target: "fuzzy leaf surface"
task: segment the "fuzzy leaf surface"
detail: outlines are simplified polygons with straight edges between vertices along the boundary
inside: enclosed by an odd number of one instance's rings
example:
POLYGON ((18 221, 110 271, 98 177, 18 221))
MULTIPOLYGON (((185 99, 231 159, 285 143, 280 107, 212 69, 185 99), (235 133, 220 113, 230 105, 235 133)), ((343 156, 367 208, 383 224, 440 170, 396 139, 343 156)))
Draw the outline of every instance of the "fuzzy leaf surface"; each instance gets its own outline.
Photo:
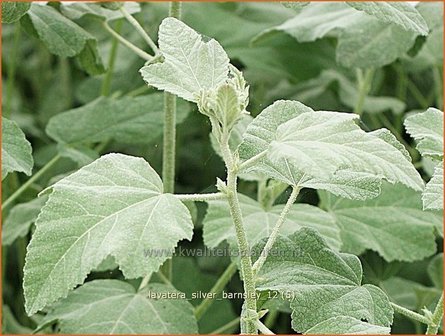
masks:
POLYGON ((197 333, 196 319, 194 318, 192 305, 183 299, 153 299, 147 296, 148 291, 153 294, 176 291, 171 287, 161 284, 151 284, 141 292, 136 292, 132 285, 118 280, 96 280, 89 282, 70 293, 68 297, 56 304, 45 317, 41 324, 58 321, 59 325, 59 332, 65 334, 188 334, 197 333))
POLYGON ((348 334, 390 334, 390 327, 384 327, 367 323, 352 317, 341 316, 328 319, 318 324, 305 332, 305 334, 339 334, 343 335, 348 334))
POLYGON ((344 199, 325 193, 320 193, 324 207, 331 212, 340 228, 343 244, 343 251, 359 255, 367 249, 375 250, 387 261, 399 260, 406 261, 420 260, 435 253, 436 249, 435 234, 436 229, 441 230, 442 224, 442 215, 435 212, 426 212, 422 210, 421 194, 398 184, 394 185, 384 184, 380 195, 376 198, 364 201, 356 201, 344 199))
POLYGON ((386 2, 346 2, 347 4, 356 9, 375 17, 383 22, 396 24, 406 30, 422 35, 427 35, 429 30, 427 24, 421 14, 417 11, 415 7, 408 3, 404 2, 386 2))
POLYGON ((430 180, 426 185, 425 189, 422 196, 423 204, 423 209, 434 209, 439 210, 444 208, 444 204, 443 195, 444 194, 443 187, 444 182, 443 179, 444 172, 443 169, 443 161, 441 161, 434 170, 434 173, 430 180))
MULTIPOLYGON (((163 129, 163 96, 160 92, 135 98, 127 97, 116 99, 101 97, 81 107, 61 113, 50 119, 45 132, 57 142, 66 144, 93 143, 111 140, 127 144, 146 144, 160 136, 163 129)), ((183 122, 189 111, 189 105, 180 99, 177 108, 177 123, 183 122)))
POLYGON ((295 331, 304 333, 313 328, 322 328, 328 319, 333 318, 354 318, 357 324, 356 328, 360 326, 360 320, 364 319, 371 324, 383 327, 388 327, 392 324, 393 311, 385 294, 378 288, 372 285, 361 285, 362 277, 362 269, 359 259, 353 255, 335 252, 329 248, 326 242, 314 229, 303 228, 288 237, 280 237, 276 242, 273 249, 276 253, 271 253, 266 260, 258 275, 257 289, 261 291, 277 291, 283 293, 291 293, 292 326, 295 331))
POLYGON ((205 43, 204 37, 200 35, 191 28, 182 22, 174 18, 167 18, 162 21, 159 30, 159 47, 164 60, 161 62, 145 65, 140 71, 143 78, 147 84, 176 95, 190 101, 195 102, 200 91, 215 88, 224 83, 227 79, 229 68, 229 59, 226 53, 219 43, 212 39, 205 43))
POLYGON ((12 23, 18 21, 29 9, 31 5, 31 3, 23 2, 18 2, 2 1, 1 3, 2 23, 12 23))
POLYGON ((32 155, 32 150, 31 145, 23 132, 15 122, 2 117, 2 180, 6 177, 8 173, 16 171, 25 173, 27 175, 31 175, 34 162, 32 155))
MULTIPOLYGON (((280 230, 280 234, 285 236, 293 233, 303 227, 310 227, 318 231, 326 240, 329 246, 335 250, 339 250, 341 245, 339 230, 336 226, 333 219, 329 214, 318 208, 307 204, 294 204, 280 230)), ((263 209, 258 202, 244 195, 240 195, 240 202, 243 215, 243 221, 249 243, 251 247, 262 239, 269 237, 282 211, 284 205, 277 205, 268 210, 263 209)), ((203 222, 204 228, 204 241, 207 246, 211 248, 217 247, 221 242, 226 241, 233 247, 237 246, 236 234, 229 208, 225 200, 219 201, 208 201, 209 205, 206 216, 203 222)))
POLYGON ((170 194, 163 194, 161 179, 145 160, 121 154, 108 154, 53 185, 50 189, 51 193, 36 222, 36 230, 28 246, 24 274, 24 290, 26 312, 30 315, 42 309, 49 304, 66 295, 77 285, 82 283, 90 271, 96 268, 108 256, 112 255, 126 278, 135 278, 149 275, 157 271, 162 263, 170 257, 170 252, 182 238, 191 240, 193 225, 189 211, 180 201, 170 194), (167 252, 154 255, 146 252, 162 250, 167 252))
MULTIPOLYGON (((61 2, 61 11, 64 15, 73 20, 77 20, 84 16, 89 15, 106 21, 110 21, 118 19, 123 18, 123 14, 118 10, 114 10, 108 9, 104 7, 97 3, 87 3, 73 2, 66 4, 61 2)), ((140 5, 135 2, 124 2, 123 6, 128 13, 133 14, 140 12, 140 5)))

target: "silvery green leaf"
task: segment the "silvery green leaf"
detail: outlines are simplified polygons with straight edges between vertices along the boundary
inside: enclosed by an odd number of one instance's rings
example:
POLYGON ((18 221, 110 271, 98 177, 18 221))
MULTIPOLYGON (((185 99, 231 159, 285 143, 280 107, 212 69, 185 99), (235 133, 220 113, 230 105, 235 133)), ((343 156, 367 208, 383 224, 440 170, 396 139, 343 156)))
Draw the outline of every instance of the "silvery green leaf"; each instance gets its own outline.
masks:
MULTIPOLYGON (((339 231, 335 224, 333 219, 329 214, 318 208, 307 204, 293 204, 287 218, 280 230, 280 235, 289 235, 303 227, 310 227, 317 230, 326 240, 329 246, 335 250, 339 250, 341 245, 339 231)), ((264 238, 269 237, 282 211, 284 205, 275 205, 269 210, 264 210, 258 202, 244 195, 240 195, 241 208, 243 215, 243 221, 250 247, 254 245, 264 238)), ((233 247, 237 246, 236 234, 229 208, 225 200, 219 201, 208 201, 209 206, 203 222, 204 230, 204 242, 209 248, 214 248, 224 241, 226 241, 233 247)))
POLYGON ((56 304, 45 317, 41 324, 58 321, 59 327, 59 332, 65 334, 188 334, 197 333, 197 327, 192 305, 182 298, 169 299, 154 299, 149 294, 153 295, 165 293, 179 293, 174 288, 161 284, 151 284, 144 290, 137 293, 132 285, 118 280, 94 280, 83 285, 72 292, 67 297, 56 304))
POLYGON ((442 67, 444 57, 443 56, 443 27, 441 27, 432 31, 428 36, 425 42, 420 50, 414 58, 408 58, 407 63, 407 70, 411 72, 419 72, 431 68, 431 66, 442 67))
POLYGON ((443 216, 435 212, 426 212, 422 210, 421 194, 399 184, 393 185, 385 183, 382 187, 382 193, 376 198, 364 201, 356 201, 344 199, 325 193, 320 193, 323 205, 334 217, 341 230, 341 234, 343 245, 342 250, 349 253, 360 254, 369 249, 377 252, 387 261, 399 260, 404 261, 420 260, 435 253, 436 249, 435 236, 435 231, 442 228, 443 216))
MULTIPOLYGON (((351 120, 343 126, 351 129, 341 136, 335 127, 329 126, 328 120, 330 116, 353 119, 354 115, 330 112, 315 112, 307 106, 295 101, 278 101, 263 110, 248 127, 242 143, 239 148, 239 153, 242 160, 247 160, 265 151, 271 151, 270 144, 275 141, 278 135, 282 136, 282 127, 288 122, 298 123, 299 117, 306 115, 310 117, 314 123, 313 127, 307 129, 303 136, 312 137, 316 143, 323 140, 318 134, 327 134, 327 129, 336 134, 327 141, 332 141, 337 138, 344 141, 346 146, 348 141, 357 150, 352 134, 371 143, 377 145, 368 154, 368 148, 364 151, 366 157, 375 150, 378 158, 382 164, 378 167, 373 160, 371 165, 365 165, 363 161, 350 162, 350 160, 339 162, 337 167, 331 173, 324 176, 314 175, 313 170, 301 170, 294 164, 292 159, 285 155, 279 160, 271 160, 267 157, 263 159, 247 172, 256 172, 291 185, 327 190, 338 195, 355 199, 363 199, 378 196, 380 181, 384 175, 372 169, 380 170, 387 166, 389 175, 387 177, 397 171, 401 174, 400 179, 408 185, 418 189, 423 188, 423 182, 406 157, 406 153, 401 151, 401 146, 394 138, 388 144, 387 139, 381 139, 382 132, 364 133, 351 120), (324 114, 327 119, 326 129, 315 118, 324 114), (379 147, 388 148, 385 152, 377 152, 379 147), (387 155, 391 152, 395 155, 387 155), (409 175, 404 178, 405 173, 409 175)), ((288 129, 290 136, 298 136, 299 132, 293 133, 288 129)), ((315 160, 319 160, 323 158, 317 152, 315 160)), ((277 146, 278 153, 282 152, 284 147, 277 146)), ((315 170, 328 167, 317 165, 315 170)), ((303 150, 310 148, 305 145, 303 150)), ((311 161, 306 156, 309 165, 311 161)), ((340 160, 336 155, 335 160, 340 160)), ((364 146, 366 142, 360 145, 364 146)), ((326 148, 330 146, 326 144, 326 148)))
POLYGON ((282 1, 280 2, 284 7, 288 8, 293 9, 297 11, 301 10, 301 9, 310 4, 310 2, 299 1, 297 2, 293 1, 291 2, 286 2, 282 1))
POLYGON ((312 3, 302 9, 295 17, 290 19, 278 26, 265 30, 252 39, 252 43, 255 44, 274 35, 278 32, 282 31, 290 35, 300 42, 309 42, 326 36, 334 31, 346 28, 355 22, 363 19, 364 15, 340 2, 327 3, 312 3))
MULTIPOLYGON (((158 93, 136 97, 125 97, 117 99, 101 97, 81 107, 58 114, 51 118, 46 128, 47 134, 53 139, 60 143, 71 144, 87 144, 111 140, 126 144, 145 144, 151 142, 162 134, 163 126, 163 95, 158 93)), ((177 123, 183 122, 190 109, 189 105, 180 99, 177 108, 177 123)))
POLYGON ((404 55, 413 45, 417 34, 405 30, 397 25, 383 23, 374 18, 365 16, 359 21, 349 26, 339 34, 336 55, 337 62, 342 65, 349 68, 359 68, 363 69, 372 68, 378 68, 394 62, 398 58, 404 55))
POLYGON ((83 69, 92 75, 103 73, 105 70, 97 50, 97 39, 78 25, 61 14, 54 8, 50 6, 33 3, 25 18, 28 22, 28 26, 32 27, 33 31, 45 45, 51 53, 61 57, 71 57, 78 56, 79 62, 83 69))
POLYGON ((443 22, 444 8, 440 2, 419 2, 415 5, 417 10, 422 16, 428 25, 429 29, 432 30, 439 28, 439 29, 443 27, 443 22))
POLYGON ((343 335, 348 334, 374 334, 390 334, 390 328, 371 324, 357 319, 352 317, 344 316, 330 318, 320 323, 306 331, 304 334, 339 334, 343 335))
POLYGON ((81 167, 91 163, 98 158, 99 158, 99 154, 95 150, 83 145, 74 145, 74 146, 61 143, 57 146, 58 153, 62 157, 68 158, 75 162, 81 167))
MULTIPOLYGON (((77 20, 86 15, 90 15, 101 19, 106 21, 110 21, 118 19, 123 18, 123 14, 118 10, 114 10, 108 9, 104 7, 97 3, 83 3, 79 2, 63 3, 62 1, 60 9, 62 13, 67 17, 73 20, 77 20)), ((133 14, 140 12, 140 5, 136 2, 124 2, 123 6, 128 13, 133 14)))
POLYGON ((288 237, 279 237, 274 246, 273 251, 266 260, 258 275, 257 290, 264 291, 276 291, 286 294, 289 298, 292 310, 292 326, 295 331, 304 333, 322 323, 331 318, 353 318, 358 321, 364 320, 373 325, 384 327, 388 327, 392 324, 393 311, 385 294, 378 288, 372 285, 361 285, 362 277, 362 269, 359 259, 353 255, 336 252, 328 247, 327 243, 314 229, 303 228, 288 237))
POLYGON ((443 144, 444 146, 443 138, 444 134, 443 129, 444 129, 443 112, 434 108, 430 108, 425 112, 409 116, 405 121, 404 124, 408 133, 415 139, 418 141, 417 149, 418 149, 422 156, 430 156, 434 158, 443 158, 443 144))
POLYGON ((2 245, 6 246, 12 244, 17 238, 22 237, 28 234, 40 211, 47 199, 46 195, 25 203, 20 203, 13 207, 6 218, 2 227, 2 245))
POLYGON ((25 135, 15 122, 2 117, 2 180, 6 177, 8 173, 16 171, 25 173, 27 175, 31 175, 34 162, 33 161, 31 145, 25 137, 25 135))
POLYGON ((2 1, 1 3, 2 23, 12 23, 18 21, 29 9, 31 5, 31 3, 25 2, 20 2, 2 1))
POLYGON ((436 288, 442 289, 444 284, 443 279, 444 257, 443 253, 441 253, 433 257, 428 266, 428 274, 433 283, 436 288))
POLYGON ((441 161, 436 167, 433 175, 430 180, 426 185, 425 189, 422 196, 423 204, 423 209, 434 209, 439 210, 444 208, 444 204, 443 195, 444 194, 443 187, 444 182, 443 179, 444 172, 443 169, 443 161, 441 161))
POLYGON ((382 22, 390 24, 395 24, 406 30, 422 35, 427 35, 429 30, 427 24, 421 14, 416 9, 416 8, 409 3, 405 2, 370 2, 349 2, 348 0, 347 4, 356 9, 375 17, 382 22))
POLYGON ((179 200, 170 194, 163 194, 161 179, 145 160, 120 154, 108 154, 56 183, 50 189, 49 199, 43 208, 36 222, 36 229, 27 250, 26 262, 24 270, 24 291, 26 312, 30 315, 42 309, 59 298, 64 297, 77 285, 82 283, 89 272, 97 267, 107 256, 112 255, 126 278, 135 278, 149 275, 157 271, 162 263, 171 256, 171 251, 181 239, 192 239, 193 225, 189 211, 179 200), (148 254, 152 249, 163 253, 148 254))
POLYGON ((229 68, 229 60, 226 53, 218 42, 212 39, 205 43, 203 37, 189 27, 184 23, 174 18, 167 18, 162 21, 159 30, 159 47, 163 57, 163 61, 146 65, 140 71, 143 78, 148 84, 162 90, 172 93, 189 101, 196 102, 197 96, 201 91, 216 88, 227 80, 229 68))

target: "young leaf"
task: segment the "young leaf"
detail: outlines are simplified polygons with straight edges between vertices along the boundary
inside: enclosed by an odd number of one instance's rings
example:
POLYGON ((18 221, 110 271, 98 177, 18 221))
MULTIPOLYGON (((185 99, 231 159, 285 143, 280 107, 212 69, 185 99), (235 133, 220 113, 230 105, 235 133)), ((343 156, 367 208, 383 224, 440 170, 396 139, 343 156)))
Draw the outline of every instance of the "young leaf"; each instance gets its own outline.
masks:
POLYGON ((444 135, 443 128, 444 130, 443 112, 434 108, 429 108, 426 112, 415 114, 406 118, 405 123, 404 122, 407 131, 412 137, 418 141, 417 149, 418 149, 422 156, 429 156, 433 158, 439 159, 443 158, 443 148, 444 144, 443 139, 444 135))
POLYGON ((46 5, 32 4, 30 9, 27 14, 28 19, 31 23, 35 32, 51 53, 61 57, 73 57, 80 54, 80 63, 86 71, 93 75, 100 73, 100 69, 104 70, 102 63, 98 54, 94 37, 82 28, 61 14, 54 8, 46 5))
MULTIPOLYGON (((76 144, 81 143, 85 144, 113 140, 126 144, 147 144, 161 135, 163 127, 163 94, 157 93, 138 97, 125 97, 116 99, 101 97, 83 106, 57 115, 50 119, 46 129, 47 134, 59 143, 76 144)), ((178 113, 177 118, 178 123, 183 122, 189 111, 189 105, 179 99, 177 109, 178 113)))
POLYGON ((424 184, 418 173, 412 165, 406 152, 401 144, 386 130, 366 133, 357 126, 354 121, 358 116, 350 114, 334 112, 315 112, 300 103, 292 101, 278 101, 266 109, 249 125, 240 148, 240 158, 247 160, 264 151, 268 152, 268 158, 263 159, 254 169, 274 178, 293 185, 308 187, 314 182, 325 189, 338 194, 364 198, 375 196, 379 186, 372 183, 385 178, 392 183, 400 182, 416 190, 421 190, 424 184), (358 195, 346 185, 335 184, 342 189, 341 194, 328 184, 338 177, 338 172, 344 181, 347 177, 352 181, 351 185, 361 191, 358 195), (370 189, 375 192, 366 193, 370 189))
POLYGON ((32 150, 31 145, 25 137, 25 135, 15 122, 2 117, 2 180, 6 177, 8 173, 16 171, 25 173, 27 175, 31 175, 33 164, 32 150))
POLYGON ((436 228, 441 231, 443 218, 441 214, 422 211, 421 194, 398 184, 394 185, 384 184, 380 195, 375 199, 364 201, 355 201, 343 199, 321 192, 322 203, 333 216, 341 230, 341 235, 343 243, 343 251, 356 254, 362 254, 367 248, 376 251, 387 261, 399 260, 404 261, 422 260, 436 252, 435 233, 436 228))
POLYGON ((361 321, 365 321, 370 324, 383 327, 389 327, 393 317, 393 311, 385 294, 378 288, 372 285, 361 285, 362 277, 362 269, 359 259, 354 255, 339 253, 330 249, 326 243, 314 229, 303 228, 288 237, 279 237, 274 246, 273 251, 266 260, 258 275, 257 289, 261 291, 275 291, 286 294, 291 303, 292 313, 292 326, 295 331, 305 333, 312 328, 324 330, 326 321, 331 318, 348 318, 348 322, 355 322, 355 325, 348 324, 348 328, 360 328, 361 321))
MULTIPOLYGON (((341 245, 339 231, 335 224, 334 219, 327 213, 313 206, 306 204, 293 204, 280 231, 281 235, 289 235, 303 227, 310 227, 317 230, 326 240, 328 244, 332 249, 339 250, 341 245)), ((268 210, 263 209, 258 202, 244 195, 240 195, 241 208, 243 215, 243 221, 249 243, 251 247, 262 239, 269 237, 271 232, 283 209, 283 205, 277 205, 268 210)), ((236 235, 229 209, 226 201, 208 201, 209 205, 206 216, 203 222, 204 230, 204 241, 207 246, 211 248, 217 247, 221 242, 226 241, 233 247, 237 247, 236 235)))
POLYGON ((390 328, 371 324, 357 319, 352 317, 344 316, 340 316, 331 318, 330 318, 320 323, 306 331, 305 334, 338 334, 342 335, 349 334, 390 334, 390 328))
POLYGON ((422 35, 428 35, 429 30, 427 24, 421 14, 417 11, 415 7, 408 3, 404 2, 349 2, 348 0, 347 4, 352 7, 375 17, 383 22, 396 24, 406 30, 422 35))
POLYGON ((31 5, 31 3, 25 2, 18 2, 2 1, 1 4, 1 11, 2 23, 12 23, 18 21, 29 9, 31 5))
POLYGON ((384 23, 370 17, 365 16, 359 22, 349 26, 348 29, 343 30, 339 35, 336 53, 336 58, 338 63, 346 67, 367 69, 368 68, 378 68, 394 62, 398 58, 404 55, 413 45, 417 34, 405 30, 396 25, 384 23))
MULTIPOLYGON (((95 17, 106 21, 110 21, 118 19, 123 18, 123 15, 121 11, 108 9, 104 7, 97 3, 83 3, 77 2, 65 3, 61 2, 61 12, 67 17, 73 20, 79 19, 86 15, 95 17)), ((140 12, 140 5, 136 2, 124 2, 123 7, 128 13, 133 14, 140 12)))
POLYGON ((193 225, 188 209, 178 200, 170 194, 163 194, 161 179, 145 160, 120 154, 110 154, 104 156, 73 174, 62 179, 51 187, 52 191, 36 222, 36 230, 28 247, 24 272, 24 291, 26 312, 31 315, 61 297, 65 297, 72 288, 82 283, 89 272, 100 264, 107 256, 112 255, 126 278, 134 278, 146 276, 158 270, 160 265, 171 256, 171 251, 181 239, 191 239, 193 225), (147 254, 150 249, 163 252, 147 254))
POLYGON ((136 292, 132 285, 118 280, 94 280, 83 285, 72 292, 52 308, 42 322, 42 325, 57 321, 59 325, 59 332, 65 334, 188 334, 197 333, 196 319, 194 318, 192 305, 185 300, 180 298, 168 299, 156 299, 151 296, 160 295, 168 293, 180 293, 171 287, 160 284, 151 284, 141 292, 136 292))
POLYGON ((149 64, 143 67, 140 71, 143 78, 148 84, 162 90, 169 92, 192 102, 196 102, 199 93, 204 90, 209 90, 215 88, 224 83, 227 79, 229 68, 229 60, 227 55, 219 43, 212 39, 208 42, 204 42, 203 37, 185 24, 174 18, 167 18, 162 21, 159 30, 159 47, 164 59, 162 62, 158 63, 149 64))
POLYGON ((426 185, 425 189, 422 196, 424 210, 431 209, 439 210, 444 208, 444 201, 443 197, 444 193, 443 186, 444 183, 443 178, 444 173, 443 168, 443 161, 441 161, 434 170, 434 174, 430 180, 426 185))
POLYGON ((22 237, 28 234, 32 225, 35 221, 41 209, 45 203, 48 197, 44 196, 35 199, 29 202, 19 204, 13 207, 7 217, 2 227, 2 245, 5 246, 11 245, 17 238, 22 237))

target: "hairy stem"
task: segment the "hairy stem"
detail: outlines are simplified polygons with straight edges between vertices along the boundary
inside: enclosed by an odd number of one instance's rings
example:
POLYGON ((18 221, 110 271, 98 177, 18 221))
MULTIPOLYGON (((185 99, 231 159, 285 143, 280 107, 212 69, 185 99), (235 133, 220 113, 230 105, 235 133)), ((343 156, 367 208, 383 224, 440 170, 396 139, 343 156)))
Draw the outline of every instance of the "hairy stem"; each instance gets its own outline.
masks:
POLYGON ((363 74, 362 70, 358 69, 357 72, 357 81, 359 94, 357 98, 356 104, 353 112, 359 115, 362 115, 365 101, 366 97, 370 90, 374 73, 374 69, 367 69, 364 74, 363 74))
MULTIPOLYGON (((169 193, 174 193, 175 175, 175 165, 176 143, 176 96, 165 91, 164 96, 164 116, 163 139, 163 150, 162 173, 164 192, 169 193)), ((180 19, 181 13, 181 7, 180 3, 170 2, 169 16, 180 19)), ((161 269, 163 274, 170 280, 172 276, 172 259, 168 259, 161 269)))
POLYGON ((125 18, 136 30, 147 43, 155 54, 156 55, 160 54, 159 53, 159 49, 137 20, 127 11, 125 7, 121 6, 119 10, 123 15, 125 18))
MULTIPOLYGON (((235 273, 237 269, 237 265, 236 262, 232 262, 227 268, 211 289, 210 289, 209 293, 218 295, 224 289, 235 273)), ((206 297, 195 309, 195 316, 197 320, 200 320, 201 318, 212 304, 215 300, 210 297, 206 297)))
POLYGON ((104 21, 103 24, 104 28, 115 38, 122 44, 132 51, 136 54, 143 59, 147 61, 151 61, 154 57, 137 47, 120 35, 113 30, 108 24, 108 23, 104 21))
MULTIPOLYGON (((102 81, 101 94, 103 96, 109 96, 111 87, 111 83, 113 75, 114 68, 119 42, 117 38, 113 37, 112 45, 108 62, 108 67, 103 83, 102 81)), ((122 22, 120 19, 116 24, 116 33, 120 33, 120 31, 122 26, 122 22)))
POLYGON ((236 168, 237 164, 230 150, 228 142, 229 134, 225 134, 221 142, 221 151, 227 170, 227 186, 226 193, 232 219, 234 223, 241 264, 241 271, 243 279, 244 291, 246 297, 245 302, 246 309, 245 310, 247 316, 241 316, 246 319, 245 323, 246 327, 245 333, 250 334, 257 334, 257 328, 253 320, 249 316, 250 313, 257 312, 256 301, 256 293, 254 276, 251 258, 250 255, 250 249, 243 223, 243 219, 237 192, 237 172, 236 168))
POLYGON ((209 333, 209 334, 214 335, 221 334, 225 334, 227 330, 228 330, 238 325, 240 321, 240 317, 238 317, 234 319, 221 327, 218 328, 209 333))
POLYGON ((404 307, 398 305, 392 302, 390 302, 390 303, 394 310, 395 311, 411 319, 428 325, 431 321, 426 317, 425 316, 410 310, 404 307))
POLYGON ((182 201, 187 201, 204 202, 212 200, 218 200, 225 199, 226 195, 223 193, 210 193, 208 194, 174 194, 175 197, 182 201))
POLYGON ((426 333, 428 335, 435 335, 438 333, 439 327, 443 317, 444 310, 443 297, 443 292, 440 298, 432 315, 430 324, 428 324, 428 327, 426 333))
POLYGON ((18 189, 2 204, 2 211, 3 211, 7 208, 25 191, 35 182, 43 175, 61 158, 59 154, 58 154, 36 173, 30 178, 18 189))
POLYGON ((278 236, 280 228, 285 221, 286 217, 289 212, 299 193, 300 188, 294 186, 292 192, 289 197, 287 202, 280 215, 259 257, 253 266, 255 274, 260 270, 267 258, 267 257, 271 250, 278 236))

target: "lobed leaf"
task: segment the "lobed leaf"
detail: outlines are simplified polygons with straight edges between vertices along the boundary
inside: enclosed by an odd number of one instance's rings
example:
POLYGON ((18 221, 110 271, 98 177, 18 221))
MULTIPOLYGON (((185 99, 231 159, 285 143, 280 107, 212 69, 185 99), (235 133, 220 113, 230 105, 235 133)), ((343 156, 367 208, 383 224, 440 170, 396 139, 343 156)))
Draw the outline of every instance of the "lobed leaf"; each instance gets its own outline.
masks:
POLYGON ((416 114, 408 117, 404 123, 407 131, 412 137, 418 141, 417 149, 418 149, 422 156, 429 156, 433 158, 443 158, 443 148, 444 144, 443 139, 444 134, 443 129, 444 129, 443 112, 434 108, 430 108, 425 112, 416 114))
POLYGON ((197 333, 197 327, 192 305, 183 299, 154 299, 146 294, 154 295, 168 292, 172 293, 177 292, 173 288, 162 284, 150 284, 144 291, 136 292, 132 285, 118 280, 94 280, 76 289, 65 298, 54 306, 45 317, 41 324, 41 326, 58 320, 59 326, 59 332, 65 334, 188 334, 197 333))
POLYGON ((32 149, 31 145, 25 137, 25 135, 15 122, 2 117, 2 181, 8 174, 8 173, 16 171, 25 173, 27 175, 31 175, 34 162, 32 155, 32 149))
POLYGON ((269 155, 250 170, 259 172, 267 176, 295 186, 323 189, 344 197, 363 199, 377 196, 379 192, 379 180, 386 179, 392 183, 400 182, 416 190, 421 190, 424 184, 418 173, 412 165, 406 151, 400 143, 386 130, 366 133, 355 124, 356 115, 334 112, 315 112, 301 103, 293 101, 278 101, 264 110, 248 127, 239 150, 241 160, 247 160, 265 151, 269 155))
MULTIPOLYGON (((339 250, 341 245, 339 231, 332 217, 327 213, 315 207, 308 204, 293 204, 280 230, 280 234, 285 236, 293 233, 303 227, 309 227, 318 231, 326 240, 328 244, 332 249, 339 250)), ((244 195, 239 195, 240 203, 243 216, 243 222, 247 237, 250 246, 254 245, 264 238, 269 237, 282 211, 284 205, 277 205, 268 210, 262 208, 258 202, 244 195)), ((203 222, 204 229, 204 242, 209 248, 214 248, 224 241, 226 241, 233 247, 237 247, 237 243, 235 230, 228 205, 226 201, 208 201, 209 206, 203 222)))
POLYGON ((303 228, 288 237, 278 237, 273 249, 274 253, 270 253, 258 275, 257 289, 261 291, 276 291, 283 293, 289 297, 292 313, 292 326, 295 331, 304 333, 309 332, 312 327, 316 330, 326 328, 326 321, 332 318, 347 318, 349 322, 348 328, 362 329, 361 320, 373 325, 387 328, 392 324, 393 311, 385 294, 378 288, 372 285, 361 285, 362 277, 362 269, 359 259, 354 255, 339 253, 330 249, 325 241, 315 230, 308 228, 303 228))
POLYGON ((196 102, 198 95, 201 91, 215 88, 224 83, 228 79, 229 61, 227 54, 218 42, 212 39, 207 42, 204 41, 202 36, 180 21, 174 18, 166 18, 162 22, 159 28, 159 47, 163 57, 161 62, 149 64, 140 69, 140 73, 147 84, 176 95, 192 102, 196 102))
POLYGON ((420 260, 435 253, 436 249, 435 234, 436 229, 442 231, 443 214, 422 211, 421 194, 399 184, 394 185, 384 184, 380 195, 372 200, 356 201, 344 199, 325 193, 320 193, 323 206, 334 216, 336 223, 340 228, 343 245, 342 250, 349 253, 360 254, 369 249, 376 251, 388 262, 394 260, 409 261, 420 260))
POLYGON ((395 24, 406 30, 422 35, 428 35, 428 26, 421 14, 417 11, 415 7, 408 3, 404 2, 388 2, 384 1, 380 2, 349 2, 348 0, 347 4, 352 7, 360 11, 362 11, 376 18, 385 23, 395 24))
POLYGON ((36 222, 36 230, 28 246, 24 274, 24 291, 26 312, 31 315, 60 298, 66 296, 71 289, 82 283, 90 271, 96 268, 108 256, 113 256, 126 278, 135 278, 149 275, 157 271, 162 263, 171 256, 171 251, 181 239, 192 239, 193 225, 189 211, 182 203, 170 194, 163 194, 161 179, 145 160, 120 154, 108 154, 51 186, 52 191, 36 222))
MULTIPOLYGON (((112 140, 127 144, 145 144, 151 142, 162 134, 163 124, 163 94, 157 93, 138 97, 125 97, 116 99, 101 97, 81 107, 61 113, 51 118, 46 128, 46 133, 57 142, 71 144, 86 144, 112 140)), ((179 100, 177 110, 177 123, 183 122, 189 111, 189 107, 184 101, 179 100)))

